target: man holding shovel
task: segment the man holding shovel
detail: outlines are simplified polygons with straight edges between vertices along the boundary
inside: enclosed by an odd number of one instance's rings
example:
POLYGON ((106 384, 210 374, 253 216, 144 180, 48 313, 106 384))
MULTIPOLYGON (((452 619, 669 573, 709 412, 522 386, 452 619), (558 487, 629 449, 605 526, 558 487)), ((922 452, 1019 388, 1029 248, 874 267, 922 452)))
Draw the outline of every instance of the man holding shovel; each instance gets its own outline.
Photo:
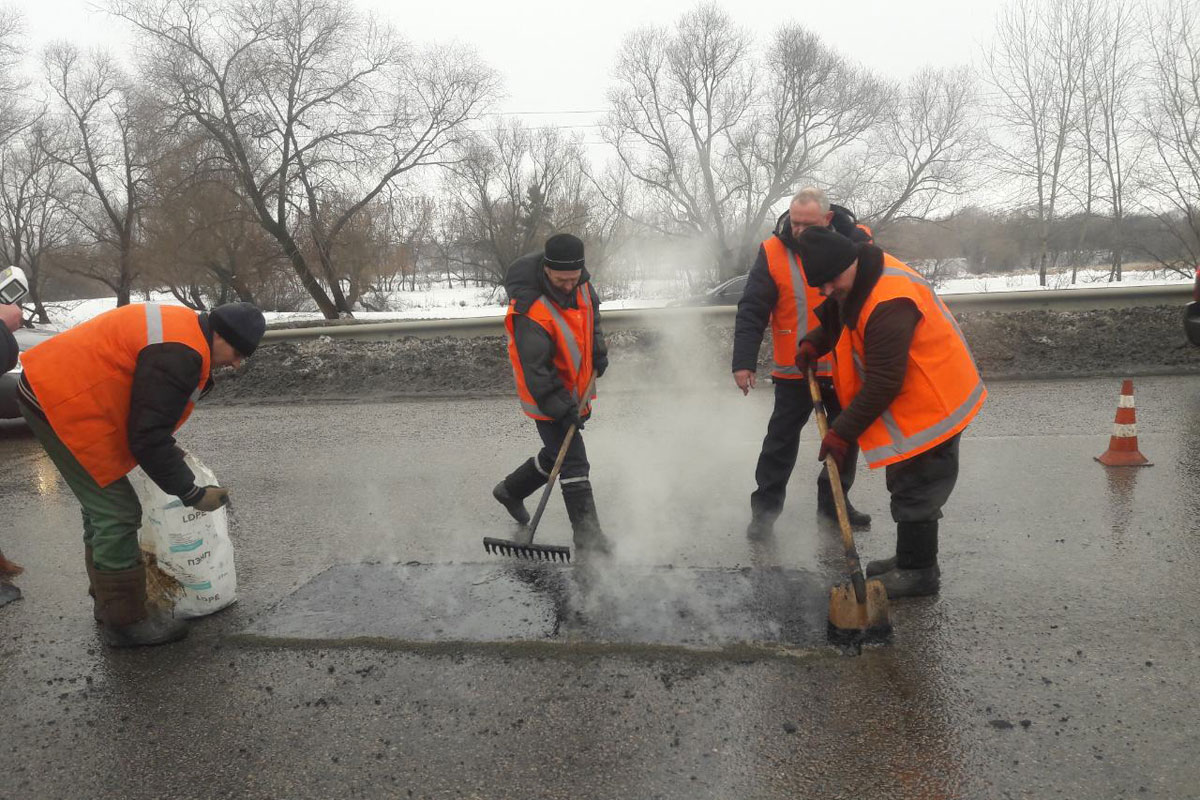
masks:
POLYGON ((229 303, 200 314, 179 306, 132 304, 110 311, 39 344, 24 355, 18 399, 24 417, 82 506, 86 564, 103 641, 114 647, 162 644, 184 637, 187 624, 146 608, 146 573, 137 540, 143 511, 126 474, 137 465, 166 493, 178 496, 182 504, 204 512, 215 511, 229 500, 226 488, 198 485, 172 435, 189 417, 196 401, 212 387, 212 368, 238 365, 254 352, 266 329, 262 312, 250 303, 229 303))
POLYGON ((858 445, 871 468, 885 467, 892 515, 897 525, 896 555, 867 564, 866 575, 881 579, 890 598, 937 594, 941 584, 937 559, 939 518, 957 480, 960 435, 981 407, 988 394, 957 322, 928 282, 915 271, 871 244, 855 244, 827 229, 813 227, 798 236, 798 247, 805 266, 807 283, 829 299, 817 310, 818 324, 800 340, 795 364, 804 375, 827 353, 832 354, 834 386, 843 409, 821 442, 819 460, 831 454, 840 467, 858 445))
MULTIPOLYGON (((519 524, 530 522, 523 500, 545 485, 571 425, 581 431, 590 414, 590 399, 579 412, 579 404, 593 377, 603 376, 608 364, 606 343, 600 326, 599 300, 585 268, 583 241, 565 232, 547 238, 544 250, 521 257, 508 268, 505 285, 510 301, 506 319, 509 356, 523 413, 535 421, 543 446, 536 456, 527 460, 495 487, 492 494, 519 524)), ((609 554, 611 546, 600 526, 589 477, 590 468, 582 436, 576 434, 567 448, 559 479, 573 534, 576 549, 609 554)))

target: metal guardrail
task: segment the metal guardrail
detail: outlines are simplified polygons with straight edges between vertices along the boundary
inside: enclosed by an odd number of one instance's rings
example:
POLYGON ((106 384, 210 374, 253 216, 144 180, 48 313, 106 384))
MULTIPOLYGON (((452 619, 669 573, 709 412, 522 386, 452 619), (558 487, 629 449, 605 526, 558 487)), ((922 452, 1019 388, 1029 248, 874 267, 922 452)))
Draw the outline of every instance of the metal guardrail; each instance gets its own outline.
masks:
MULTIPOLYGON (((1192 284, 1154 286, 1052 290, 1035 290, 943 295, 943 299, 953 311, 972 311, 1085 310, 1184 304, 1192 297, 1192 284)), ((370 341, 376 341, 405 336, 421 338, 495 336, 504 334, 504 316, 364 323, 342 322, 298 328, 268 330, 263 338, 267 342, 300 341, 323 336, 370 341)), ((737 309, 733 306, 699 306, 606 311, 603 316, 605 331, 627 330, 686 323, 695 325, 732 324, 737 309)))

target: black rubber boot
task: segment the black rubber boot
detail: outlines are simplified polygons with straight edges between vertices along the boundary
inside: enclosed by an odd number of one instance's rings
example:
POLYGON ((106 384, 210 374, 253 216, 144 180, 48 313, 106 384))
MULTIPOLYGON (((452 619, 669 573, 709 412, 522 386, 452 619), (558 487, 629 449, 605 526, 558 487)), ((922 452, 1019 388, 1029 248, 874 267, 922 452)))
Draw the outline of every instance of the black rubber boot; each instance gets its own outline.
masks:
POLYGON ((897 524, 897 555, 893 558, 868 563, 867 575, 882 581, 889 597, 895 598, 936 595, 940 589, 940 568, 937 563, 938 543, 938 521, 925 522, 902 522, 897 524))
POLYGON ((530 517, 524 506, 524 499, 546 484, 547 478, 538 468, 534 459, 530 458, 496 486, 493 491, 493 497, 503 505, 514 520, 523 525, 530 521, 530 517))
POLYGON ((752 514, 752 518, 746 529, 746 535, 750 540, 761 541, 772 537, 774 532, 773 528, 776 516, 769 514, 752 514))
MULTIPOLYGON (((836 504, 830 487, 826 484, 818 482, 818 505, 817 509, 819 515, 832 521, 836 524, 838 523, 836 504)), ((871 516, 856 509, 851 503, 848 496, 844 496, 848 519, 853 530, 864 530, 869 528, 871 523, 871 516)))
POLYGON ((130 569, 117 571, 96 570, 94 577, 94 587, 102 621, 101 635, 107 645, 117 648, 165 644, 184 638, 188 632, 187 623, 160 612, 149 612, 146 606, 146 577, 144 564, 130 569))
POLYGON ((576 550, 605 555, 612 554, 612 545, 603 532, 599 522, 590 481, 586 480, 563 482, 562 489, 565 506, 573 529, 573 542, 576 550))

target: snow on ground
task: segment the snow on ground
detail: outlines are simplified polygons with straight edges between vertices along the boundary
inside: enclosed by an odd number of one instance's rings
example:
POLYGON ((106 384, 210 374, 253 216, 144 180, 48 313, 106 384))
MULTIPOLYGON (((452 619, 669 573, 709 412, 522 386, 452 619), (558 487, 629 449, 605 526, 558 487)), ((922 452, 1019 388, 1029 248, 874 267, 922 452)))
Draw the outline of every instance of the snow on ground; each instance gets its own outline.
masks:
MULTIPOLYGON (((505 312, 505 300, 502 290, 488 288, 435 286, 427 289, 394 292, 388 299, 393 311, 357 311, 354 318, 365 321, 420 319, 441 319, 500 316, 505 312)), ((1192 283, 1192 277, 1164 273, 1160 270, 1126 271, 1120 284, 1107 283, 1108 269, 1080 270, 1076 284, 1069 284, 1070 272, 1049 275, 1047 289, 1092 288, 1192 283)), ((678 283, 672 281, 649 280, 622 285, 621 297, 607 297, 602 283, 598 283, 605 310, 614 310, 663 307, 679 296, 678 283)), ((1041 290, 1036 273, 1021 274, 983 275, 948 279, 939 283, 939 294, 952 294, 1041 290)), ((54 329, 65 329, 116 307, 115 297, 47 303, 47 307, 54 329)), ((318 320, 322 316, 316 311, 266 312, 268 321, 318 320)), ((149 302, 178 305, 178 301, 168 292, 151 292, 149 302)), ((145 302, 148 298, 135 295, 135 302, 145 302)))

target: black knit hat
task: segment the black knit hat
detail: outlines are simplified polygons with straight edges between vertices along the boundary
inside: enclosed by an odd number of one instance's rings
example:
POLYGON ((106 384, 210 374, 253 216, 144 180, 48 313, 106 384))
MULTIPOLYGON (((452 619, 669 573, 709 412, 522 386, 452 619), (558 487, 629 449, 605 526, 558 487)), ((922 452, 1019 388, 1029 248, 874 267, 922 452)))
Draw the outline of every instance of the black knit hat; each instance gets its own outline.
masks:
POLYGON ((261 340, 266 328, 266 322, 263 313, 253 304, 246 302, 235 302, 217 306, 210 311, 209 318, 212 329, 230 344, 242 355, 247 357, 251 356, 261 340))
POLYGON ((544 266, 552 270, 569 271, 584 269, 584 246, 582 241, 574 235, 563 233, 554 235, 546 240, 544 252, 544 266))
POLYGON ((807 284, 812 287, 819 287, 833 280, 850 266, 858 256, 858 248, 853 242, 835 231, 822 227, 810 227, 805 229, 797 239, 797 247, 805 274, 807 284))

